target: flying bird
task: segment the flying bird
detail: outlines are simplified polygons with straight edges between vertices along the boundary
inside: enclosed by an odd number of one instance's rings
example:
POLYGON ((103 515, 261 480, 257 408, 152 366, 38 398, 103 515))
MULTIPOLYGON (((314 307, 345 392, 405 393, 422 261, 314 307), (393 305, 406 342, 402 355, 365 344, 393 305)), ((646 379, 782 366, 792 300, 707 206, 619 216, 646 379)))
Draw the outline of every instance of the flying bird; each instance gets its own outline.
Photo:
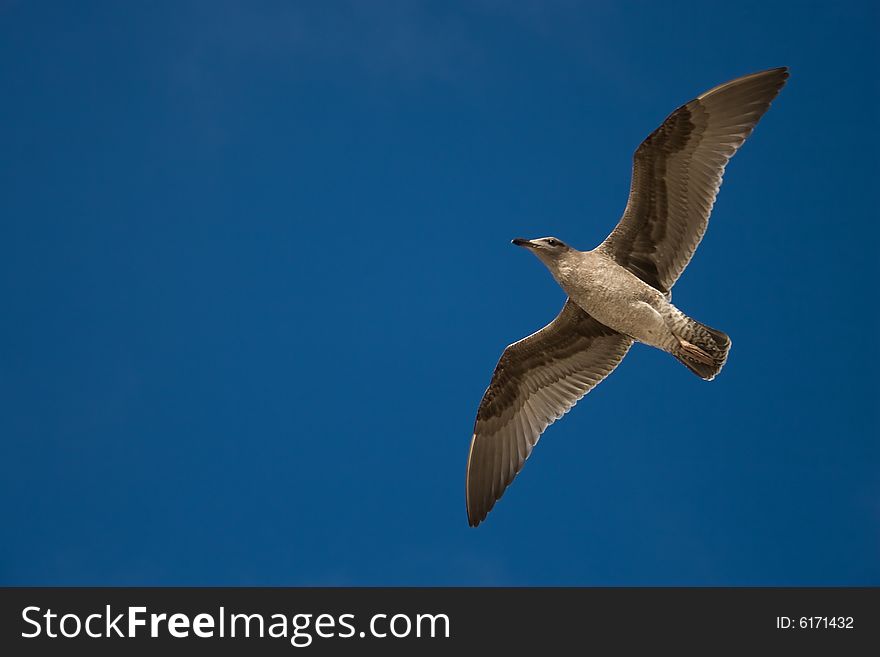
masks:
POLYGON ((629 200, 618 224, 604 242, 592 250, 582 252, 553 237, 512 240, 540 259, 569 297, 557 317, 541 330, 505 348, 478 409, 467 462, 466 501, 469 525, 479 526, 521 469, 545 429, 569 410, 620 363, 635 340, 668 352, 700 378, 711 381, 723 368, 732 342, 726 334, 690 318, 671 303, 671 289, 687 265, 703 236, 727 163, 754 128, 788 78, 787 66, 747 75, 715 87, 675 110, 635 151, 629 200))

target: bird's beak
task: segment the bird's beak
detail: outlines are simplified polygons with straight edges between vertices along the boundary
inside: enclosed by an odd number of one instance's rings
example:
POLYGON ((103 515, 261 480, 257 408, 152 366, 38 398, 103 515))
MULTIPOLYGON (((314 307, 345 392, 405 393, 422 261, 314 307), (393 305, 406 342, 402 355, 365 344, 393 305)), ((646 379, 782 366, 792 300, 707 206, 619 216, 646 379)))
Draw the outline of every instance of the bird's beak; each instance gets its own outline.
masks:
POLYGON ((512 244, 522 247, 535 248, 536 245, 529 240, 522 238, 516 238, 512 240, 512 244))

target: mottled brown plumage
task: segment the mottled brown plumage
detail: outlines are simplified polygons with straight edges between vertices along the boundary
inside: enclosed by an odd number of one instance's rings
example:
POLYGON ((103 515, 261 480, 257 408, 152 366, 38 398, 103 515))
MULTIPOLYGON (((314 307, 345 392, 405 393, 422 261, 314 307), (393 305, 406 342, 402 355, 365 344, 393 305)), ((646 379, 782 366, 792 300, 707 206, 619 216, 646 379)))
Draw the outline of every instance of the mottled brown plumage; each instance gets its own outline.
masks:
POLYGON ((662 292, 668 292, 690 260, 706 229, 726 164, 748 136, 788 78, 788 69, 783 67, 742 77, 714 88, 674 111, 639 147, 635 153, 629 201, 619 224, 600 247, 622 265, 662 292))
POLYGON ((596 321, 571 301, 567 301, 557 318, 539 331, 507 348, 496 367, 489 387, 484 395, 477 416, 468 464, 467 483, 467 504, 469 510, 481 509, 485 516, 522 467, 544 429, 568 410, 584 395, 613 370, 632 344, 632 340, 596 321), (476 436, 503 435, 508 437, 500 441, 476 440, 476 436))
POLYGON ((670 303, 670 290, 692 257, 704 233, 728 161, 745 140, 788 78, 787 68, 778 68, 742 77, 712 89, 676 110, 640 145, 635 154, 629 200, 621 220, 608 238, 593 251, 576 251, 555 238, 513 241, 532 250, 548 268, 570 297, 556 319, 540 331, 509 346, 502 355, 478 410, 468 460, 466 479, 466 498, 469 523, 475 527, 483 520, 522 467, 543 431, 613 370, 635 340, 668 351, 701 378, 711 381, 725 363, 731 341, 725 334, 693 320, 670 303))

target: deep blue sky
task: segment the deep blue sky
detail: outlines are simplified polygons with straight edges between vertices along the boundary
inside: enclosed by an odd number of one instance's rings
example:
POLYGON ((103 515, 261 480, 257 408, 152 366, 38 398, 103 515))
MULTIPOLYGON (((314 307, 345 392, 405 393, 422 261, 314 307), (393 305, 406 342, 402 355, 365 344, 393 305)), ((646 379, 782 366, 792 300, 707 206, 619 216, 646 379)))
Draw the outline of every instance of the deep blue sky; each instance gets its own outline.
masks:
POLYGON ((308 2, 31 3, 5 0, 0 12, 0 584, 518 585, 784 585, 880 584, 880 458, 877 403, 878 64, 876 3, 694 3, 308 2), (546 324, 565 299, 538 260, 508 244, 511 237, 553 235, 589 249, 611 231, 626 201, 632 150, 672 109, 706 89, 743 73, 790 65, 791 81, 729 168, 706 239, 674 291, 677 305, 698 319, 730 333, 734 347, 722 376, 707 385, 667 355, 637 345, 614 374, 546 433, 526 467, 483 526, 468 528, 464 502, 465 464, 475 410, 503 347, 546 324))

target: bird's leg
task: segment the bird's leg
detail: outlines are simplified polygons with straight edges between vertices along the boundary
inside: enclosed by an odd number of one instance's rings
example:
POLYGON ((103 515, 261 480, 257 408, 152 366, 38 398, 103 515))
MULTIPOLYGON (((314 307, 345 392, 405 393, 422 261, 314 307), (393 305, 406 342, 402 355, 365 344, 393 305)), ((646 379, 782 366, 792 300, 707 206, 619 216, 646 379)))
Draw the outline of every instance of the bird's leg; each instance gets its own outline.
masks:
POLYGON ((678 336, 676 336, 679 342, 680 349, 683 354, 695 361, 707 365, 713 365, 714 362, 711 356, 702 349, 678 336))

